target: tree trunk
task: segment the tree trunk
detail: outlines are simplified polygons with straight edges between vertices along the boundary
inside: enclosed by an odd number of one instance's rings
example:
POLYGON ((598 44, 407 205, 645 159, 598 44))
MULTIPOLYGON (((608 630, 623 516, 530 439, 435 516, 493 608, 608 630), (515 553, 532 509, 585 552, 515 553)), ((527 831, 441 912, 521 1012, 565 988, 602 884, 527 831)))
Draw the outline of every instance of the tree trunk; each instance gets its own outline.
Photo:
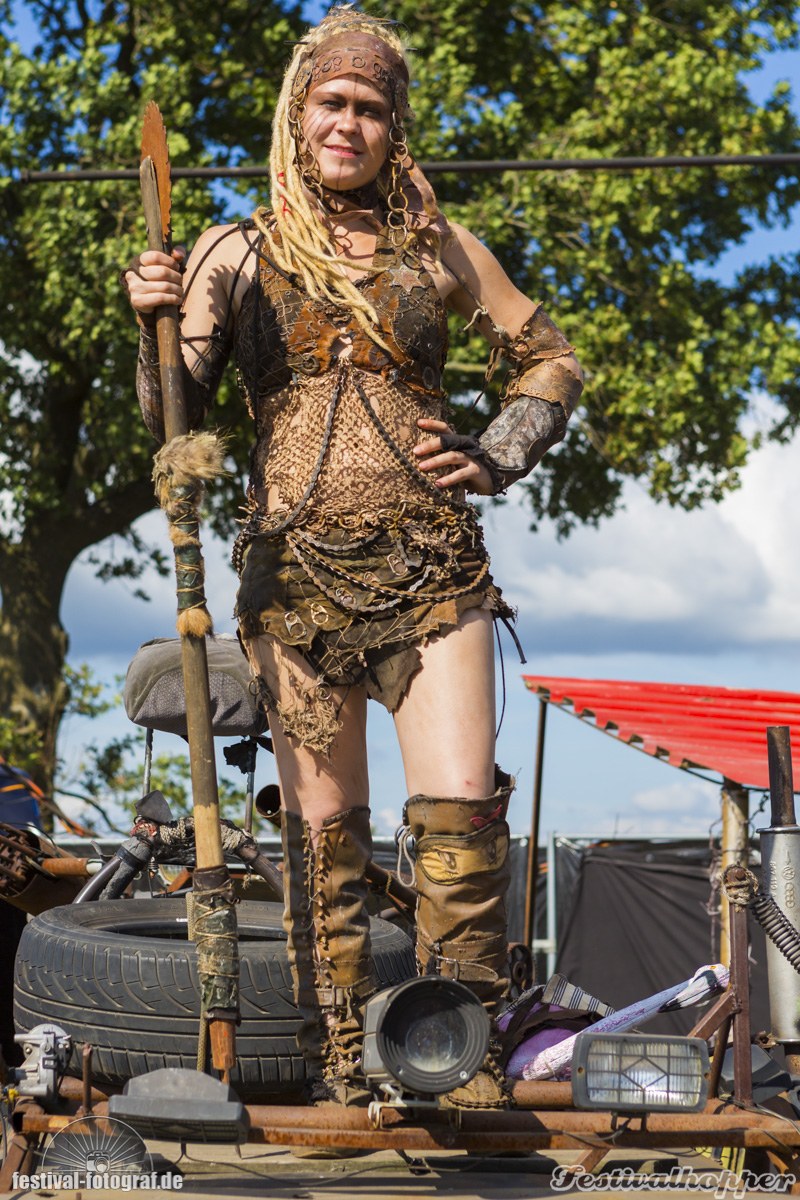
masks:
POLYGON ((36 748, 23 764, 47 795, 52 795, 56 757, 56 739, 59 723, 67 701, 67 689, 61 677, 68 646, 68 638, 59 618, 61 595, 72 556, 55 554, 52 539, 44 545, 28 540, 23 544, 3 547, 2 564, 0 626, 0 715, 12 722, 14 733, 36 748))

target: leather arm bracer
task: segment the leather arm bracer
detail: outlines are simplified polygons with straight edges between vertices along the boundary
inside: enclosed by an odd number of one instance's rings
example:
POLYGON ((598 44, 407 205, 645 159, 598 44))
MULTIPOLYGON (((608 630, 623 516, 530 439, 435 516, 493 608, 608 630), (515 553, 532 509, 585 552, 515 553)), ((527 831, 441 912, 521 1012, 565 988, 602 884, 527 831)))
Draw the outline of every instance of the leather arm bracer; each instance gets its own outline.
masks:
POLYGON ((501 412, 478 439, 485 452, 485 460, 496 483, 496 491, 502 491, 513 482, 529 474, 548 450, 565 436, 567 423, 582 390, 582 381, 560 359, 572 354, 573 348, 540 304, 517 335, 504 348, 504 356, 512 363, 501 398, 501 412))
POLYGON ((549 449, 565 438, 567 417, 561 404, 544 400, 538 397, 521 395, 506 405, 498 416, 477 439, 484 452, 484 461, 492 476, 495 495, 503 491, 514 482, 528 475, 549 449))
MULTIPOLYGON (((202 340, 205 344, 203 351, 195 350, 197 361, 192 371, 183 363, 183 385, 189 430, 201 427, 212 405, 230 352, 231 340, 216 326, 211 336, 202 340)), ((161 444, 165 441, 163 403, 156 331, 147 324, 140 323, 140 335, 136 379, 137 396, 145 425, 154 438, 161 444)))

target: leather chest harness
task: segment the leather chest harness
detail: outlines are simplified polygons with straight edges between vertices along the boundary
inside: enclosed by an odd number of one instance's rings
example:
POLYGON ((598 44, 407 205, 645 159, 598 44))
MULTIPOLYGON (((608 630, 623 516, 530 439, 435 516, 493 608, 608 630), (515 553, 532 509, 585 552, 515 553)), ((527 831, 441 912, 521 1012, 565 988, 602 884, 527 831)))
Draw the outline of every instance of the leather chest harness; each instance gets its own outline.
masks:
POLYGON ((259 244, 259 273, 244 297, 237 324, 236 345, 240 382, 253 413, 257 414, 259 401, 302 377, 320 375, 343 360, 342 345, 347 346, 346 360, 353 366, 427 394, 442 395, 441 379, 449 343, 445 308, 431 277, 409 244, 397 250, 383 231, 378 237, 371 268, 357 284, 378 315, 381 336, 388 350, 369 338, 350 312, 331 303, 313 299, 294 280, 263 255, 259 244))

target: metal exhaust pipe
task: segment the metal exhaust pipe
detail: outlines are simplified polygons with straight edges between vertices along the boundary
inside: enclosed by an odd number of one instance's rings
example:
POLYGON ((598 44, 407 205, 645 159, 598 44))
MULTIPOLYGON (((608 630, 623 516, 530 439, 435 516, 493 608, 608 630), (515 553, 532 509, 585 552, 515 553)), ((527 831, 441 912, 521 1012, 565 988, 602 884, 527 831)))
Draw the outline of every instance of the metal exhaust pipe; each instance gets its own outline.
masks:
MULTIPOLYGON (((768 758, 770 783, 771 825, 760 833, 762 865, 762 891, 768 892, 792 926, 800 932, 800 827, 796 822, 789 726, 772 726, 767 729, 768 758)), ((791 1074, 800 1074, 800 975, 772 941, 767 938, 766 947, 771 1024, 772 1034, 784 1047, 791 1074)))

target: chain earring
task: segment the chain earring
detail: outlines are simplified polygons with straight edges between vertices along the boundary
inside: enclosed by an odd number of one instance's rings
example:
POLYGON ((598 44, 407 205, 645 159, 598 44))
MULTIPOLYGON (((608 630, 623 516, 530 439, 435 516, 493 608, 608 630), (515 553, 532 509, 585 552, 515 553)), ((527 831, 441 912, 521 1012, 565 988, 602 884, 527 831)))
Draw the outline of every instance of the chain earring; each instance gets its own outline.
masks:
POLYGON ((388 212, 387 219, 390 240, 397 249, 403 246, 408 234, 408 214, 409 210, 408 199, 402 187, 403 164, 408 156, 408 151, 405 132, 395 110, 392 112, 392 123, 389 134, 390 145, 388 159, 390 166, 390 178, 387 199, 388 212))
POLYGON ((288 106, 287 119, 295 147, 295 161, 301 180, 305 187, 321 200, 323 195, 322 177, 318 163, 303 129, 306 109, 307 84, 297 92, 293 93, 288 106))

